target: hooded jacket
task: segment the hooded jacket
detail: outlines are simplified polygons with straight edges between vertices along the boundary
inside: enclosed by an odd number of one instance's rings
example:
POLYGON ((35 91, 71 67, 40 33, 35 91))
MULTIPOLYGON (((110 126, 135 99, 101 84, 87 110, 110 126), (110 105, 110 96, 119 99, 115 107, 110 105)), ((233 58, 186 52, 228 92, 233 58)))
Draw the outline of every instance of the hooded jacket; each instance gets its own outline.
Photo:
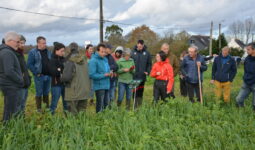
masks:
POLYGON ((168 64, 169 62, 171 66, 172 66, 174 74, 174 77, 177 76, 180 71, 180 64, 178 58, 171 52, 169 52, 167 56, 168 57, 167 62, 168 60, 168 64))
POLYGON ((153 66, 151 71, 150 76, 157 79, 157 80, 161 80, 168 81, 167 88, 167 92, 171 92, 173 86, 174 80, 174 75, 172 66, 170 65, 168 61, 163 61, 159 62, 156 62, 153 66), (157 75, 157 72, 160 72, 160 75, 157 75))
POLYGON ((121 58, 121 60, 120 58, 118 62, 117 60, 118 68, 118 82, 129 84, 133 79, 133 76, 135 72, 135 68, 131 69, 130 68, 135 65, 133 59, 131 58, 129 58, 129 60, 124 59, 126 58, 121 58), (122 70, 126 68, 129 68, 130 70, 129 72, 125 72, 122 70))
POLYGON ((152 64, 152 62, 150 53, 146 50, 146 46, 144 46, 143 50, 137 50, 137 46, 136 45, 134 49, 131 53, 131 58, 134 60, 135 64, 136 71, 134 75, 134 79, 137 80, 147 81, 146 80, 146 74, 143 72, 147 72, 149 75, 151 70, 152 64))
POLYGON ((61 77, 61 82, 65 83, 65 100, 67 101, 71 101, 84 100, 89 98, 90 90, 90 83, 89 76, 88 71, 89 73, 87 61, 85 60, 84 56, 78 53, 79 52, 74 52, 68 59, 64 64, 64 68, 63 73, 61 77))
POLYGON ((0 45, 0 88, 22 88, 24 83, 19 61, 15 53, 15 50, 12 48, 4 44, 0 45))
POLYGON ((97 53, 93 54, 91 60, 89 62, 89 76, 93 81, 93 90, 109 90, 110 86, 110 77, 106 77, 105 75, 106 73, 110 73, 110 69, 107 58, 103 57, 102 57, 96 52, 97 53))

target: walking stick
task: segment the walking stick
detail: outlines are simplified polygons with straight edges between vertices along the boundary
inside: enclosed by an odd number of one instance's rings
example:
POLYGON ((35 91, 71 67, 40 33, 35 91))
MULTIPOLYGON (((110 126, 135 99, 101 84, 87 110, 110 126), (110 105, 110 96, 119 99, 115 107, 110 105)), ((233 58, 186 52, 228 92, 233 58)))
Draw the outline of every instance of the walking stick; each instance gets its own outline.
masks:
POLYGON ((134 92, 134 99, 133 110, 135 110, 136 97, 136 93, 137 89, 136 88, 137 88, 135 84, 134 90, 135 88, 134 92))
POLYGON ((203 104, 203 98, 202 91, 202 87, 201 78, 200 67, 196 67, 198 68, 198 76, 199 84, 200 98, 200 103, 203 104))

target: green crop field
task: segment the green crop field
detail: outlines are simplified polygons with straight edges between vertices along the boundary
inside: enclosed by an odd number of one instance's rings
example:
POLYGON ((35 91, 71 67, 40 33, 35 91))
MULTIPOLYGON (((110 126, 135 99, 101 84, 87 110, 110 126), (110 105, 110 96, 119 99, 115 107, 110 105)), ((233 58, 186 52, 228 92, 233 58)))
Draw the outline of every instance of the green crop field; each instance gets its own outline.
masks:
MULTIPOLYGON (((242 84, 243 66, 239 66, 238 73, 232 85, 231 102, 229 105, 225 105, 219 100, 215 101, 213 89, 215 87, 209 83, 211 74, 211 67, 204 73, 204 105, 197 103, 193 104, 189 102, 187 98, 180 97, 179 92, 179 81, 176 79, 175 89, 177 98, 166 104, 152 105, 152 89, 153 79, 148 79, 145 90, 143 107, 136 111, 125 111, 123 102, 123 109, 119 110, 115 107, 98 114, 95 113, 95 106, 89 106, 87 111, 76 116, 69 115, 65 117, 62 112, 62 107, 60 103, 56 115, 53 116, 48 113, 38 114, 35 110, 35 106, 34 95, 35 91, 33 85, 30 87, 25 119, 18 119, 12 120, 7 126, 3 126, 0 122, 0 149, 9 150, 47 150, 51 149, 56 150, 101 149, 105 149, 109 150, 116 149, 128 149, 132 150, 139 149, 151 149, 155 150, 164 149, 181 149, 185 150, 194 149, 210 149, 237 150, 241 149, 246 150, 251 150, 255 149, 255 116, 251 106, 251 96, 246 101, 246 107, 241 109, 235 108, 235 99, 242 84)), ((0 116, 2 119, 3 105, 3 97, 0 95, 0 116)))

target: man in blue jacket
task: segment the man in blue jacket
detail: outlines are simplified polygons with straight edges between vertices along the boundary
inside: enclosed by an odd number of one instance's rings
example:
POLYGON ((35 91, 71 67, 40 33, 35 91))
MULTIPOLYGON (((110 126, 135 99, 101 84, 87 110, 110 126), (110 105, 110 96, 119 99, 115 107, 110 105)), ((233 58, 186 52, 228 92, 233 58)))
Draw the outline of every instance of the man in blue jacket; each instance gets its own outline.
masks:
POLYGON ((34 78, 35 85, 36 91, 36 98, 35 96, 36 101, 37 111, 40 112, 41 112, 41 105, 42 101, 45 103, 47 108, 49 107, 49 95, 51 82, 51 78, 49 75, 49 71, 48 64, 51 57, 51 53, 46 47, 46 38, 41 36, 38 36, 36 42, 37 40, 37 47, 31 50, 30 51, 28 55, 28 59, 27 63, 28 67, 33 74, 34 78))
POLYGON ((248 55, 246 58, 244 62, 244 69, 243 84, 239 93, 236 99, 237 105, 239 107, 244 107, 244 101, 249 95, 251 93, 253 94, 252 101, 253 109, 255 112, 255 43, 250 43, 249 45, 248 43, 247 50, 248 55))
POLYGON ((0 89, 3 93, 4 99, 4 106, 3 121, 5 122, 9 120, 13 117, 14 114, 18 113, 21 101, 21 95, 22 93, 21 88, 23 87, 24 83, 19 61, 15 53, 17 50, 20 43, 20 35, 15 32, 7 32, 4 37, 5 44, 0 45, 0 89))
POLYGON ((96 95, 96 111, 97 113, 100 112, 108 106, 109 102, 109 97, 110 81, 110 77, 112 74, 110 73, 110 69, 107 58, 105 57, 106 55, 106 46, 103 44, 99 44, 97 47, 97 52, 94 54, 89 62, 89 75, 90 77, 93 81, 93 90, 95 91, 96 95))
POLYGON ((212 69, 212 78, 211 83, 214 84, 215 84, 215 94, 218 100, 219 99, 220 99, 222 95, 222 90, 223 92, 223 98, 225 103, 229 103, 230 102, 230 98, 231 84, 232 83, 237 72, 236 63, 234 59, 234 58, 229 55, 230 49, 230 48, 226 46, 222 49, 222 53, 214 59, 214 61, 212 69))
POLYGON ((198 48, 195 46, 191 46, 188 50, 189 55, 184 57, 184 58, 181 65, 181 71, 183 75, 186 82, 189 99, 191 102, 195 102, 194 99, 194 93, 196 93, 197 99, 197 101, 201 102, 200 101, 200 93, 201 95, 199 88, 198 69, 198 67, 200 67, 201 81, 202 83, 203 77, 203 72, 207 70, 207 66, 202 56, 198 54, 198 48))

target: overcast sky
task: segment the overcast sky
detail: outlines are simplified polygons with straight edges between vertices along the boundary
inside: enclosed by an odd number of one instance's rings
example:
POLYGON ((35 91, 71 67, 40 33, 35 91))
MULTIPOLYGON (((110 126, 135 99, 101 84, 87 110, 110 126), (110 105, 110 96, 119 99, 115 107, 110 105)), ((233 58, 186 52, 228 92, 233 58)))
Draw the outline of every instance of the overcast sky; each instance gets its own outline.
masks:
MULTIPOLYGON (((223 31, 226 31, 229 24, 236 20, 242 20, 249 17, 254 17, 255 13, 254 0, 103 0, 104 4, 104 19, 129 24, 133 24, 133 26, 128 25, 118 25, 124 29, 124 34, 126 34, 138 25, 146 24, 153 30, 161 35, 169 30, 177 31, 184 29, 193 34, 208 34, 210 29, 210 22, 214 20, 214 34, 217 34, 218 30, 218 23, 222 21, 223 31)), ((64 16, 71 16, 91 19, 93 20, 79 20, 62 18, 29 14, 21 12, 17 12, 8 10, 0 9, 0 37, 3 37, 4 33, 8 31, 16 31, 24 35, 27 39, 27 44, 35 44, 35 38, 40 35, 45 36, 47 39, 48 45, 52 45, 55 40, 67 44, 74 41, 83 46, 84 40, 90 40, 93 44, 97 44, 99 40, 99 25, 97 20, 99 17, 99 0, 16 0, 0 0, 0 7, 5 7, 34 12, 45 13, 64 16)), ((113 23, 106 23, 105 26, 111 25, 113 23)))

